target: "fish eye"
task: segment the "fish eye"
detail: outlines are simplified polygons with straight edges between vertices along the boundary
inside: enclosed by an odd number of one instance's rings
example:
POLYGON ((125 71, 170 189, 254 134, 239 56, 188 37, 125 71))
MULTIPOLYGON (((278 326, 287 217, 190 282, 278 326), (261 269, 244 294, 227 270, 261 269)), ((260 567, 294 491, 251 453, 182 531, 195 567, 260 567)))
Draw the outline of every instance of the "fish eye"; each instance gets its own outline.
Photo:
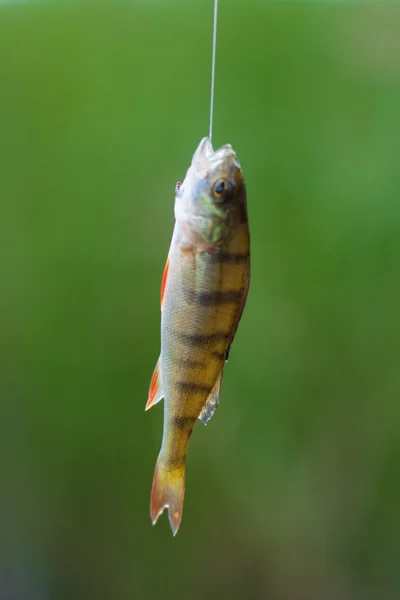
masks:
POLYGON ((213 193, 214 197, 218 199, 222 198, 228 187, 228 182, 224 179, 220 179, 214 184, 213 189, 213 193))

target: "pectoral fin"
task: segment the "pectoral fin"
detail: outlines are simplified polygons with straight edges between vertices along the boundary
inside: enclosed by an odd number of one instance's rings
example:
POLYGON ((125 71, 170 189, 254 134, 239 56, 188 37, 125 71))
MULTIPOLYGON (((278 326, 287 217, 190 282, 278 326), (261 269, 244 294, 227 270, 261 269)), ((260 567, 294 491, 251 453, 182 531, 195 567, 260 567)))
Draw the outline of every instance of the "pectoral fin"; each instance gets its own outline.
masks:
POLYGON ((221 386, 223 371, 221 373, 218 377, 203 408, 198 418, 206 425, 213 415, 219 403, 221 386))
POLYGON ((162 384, 161 374, 160 367, 160 359, 158 359, 157 363, 152 376, 149 389, 148 400, 146 405, 145 410, 147 410, 160 401, 164 396, 162 384))
POLYGON ((162 278, 161 284, 160 299, 160 304, 162 310, 164 298, 167 280, 169 267, 169 258, 168 256, 165 266, 162 278))

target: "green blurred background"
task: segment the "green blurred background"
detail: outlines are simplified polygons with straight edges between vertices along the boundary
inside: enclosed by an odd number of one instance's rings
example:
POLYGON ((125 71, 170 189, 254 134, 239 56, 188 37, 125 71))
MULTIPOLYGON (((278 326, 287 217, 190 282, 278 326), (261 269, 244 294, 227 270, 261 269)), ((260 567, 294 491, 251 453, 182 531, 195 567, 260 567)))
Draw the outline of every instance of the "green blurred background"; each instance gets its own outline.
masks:
POLYGON ((247 306, 226 368, 220 407, 207 428, 197 424, 189 452, 185 511, 180 531, 174 540, 165 514, 153 529, 149 517, 149 499, 153 470, 161 439, 162 405, 144 413, 149 381, 159 350, 159 285, 172 231, 174 187, 184 176, 197 143, 208 131, 212 1, 62 2, 2 5, 0 18, 0 600, 250 599, 394 600, 400 598, 400 164, 400 4, 279 4, 221 0, 217 63, 214 146, 229 142, 236 148, 246 176, 252 243, 252 280, 247 306))

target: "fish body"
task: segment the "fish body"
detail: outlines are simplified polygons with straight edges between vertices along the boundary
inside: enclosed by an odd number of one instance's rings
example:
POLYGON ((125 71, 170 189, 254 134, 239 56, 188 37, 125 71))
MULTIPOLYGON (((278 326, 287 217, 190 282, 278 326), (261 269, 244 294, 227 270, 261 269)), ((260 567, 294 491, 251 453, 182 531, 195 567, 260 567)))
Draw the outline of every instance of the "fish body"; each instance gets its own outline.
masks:
POLYGON ((164 426, 162 443, 154 474, 150 511, 153 524, 167 506, 172 530, 175 536, 181 522, 185 487, 185 464, 190 436, 197 418, 207 423, 218 405, 223 369, 246 301, 250 275, 250 247, 245 185, 239 163, 231 146, 227 145, 214 152, 209 138, 204 138, 198 146, 184 181, 177 189, 175 201, 175 226, 162 282, 161 299, 161 353, 152 377, 146 410, 164 397, 164 426))

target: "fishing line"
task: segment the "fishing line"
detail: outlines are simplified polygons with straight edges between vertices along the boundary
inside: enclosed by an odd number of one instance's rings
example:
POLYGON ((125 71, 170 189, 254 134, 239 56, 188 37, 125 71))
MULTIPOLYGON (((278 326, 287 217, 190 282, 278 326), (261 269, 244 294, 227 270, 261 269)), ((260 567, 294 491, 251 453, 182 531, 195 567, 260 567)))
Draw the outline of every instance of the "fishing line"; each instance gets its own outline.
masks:
POLYGON ((214 0, 214 7, 213 28, 212 51, 211 77, 211 86, 210 109, 210 115, 209 138, 211 142, 212 140, 213 119, 214 105, 215 74, 216 51, 217 33, 217 24, 218 4, 218 0, 214 0))

